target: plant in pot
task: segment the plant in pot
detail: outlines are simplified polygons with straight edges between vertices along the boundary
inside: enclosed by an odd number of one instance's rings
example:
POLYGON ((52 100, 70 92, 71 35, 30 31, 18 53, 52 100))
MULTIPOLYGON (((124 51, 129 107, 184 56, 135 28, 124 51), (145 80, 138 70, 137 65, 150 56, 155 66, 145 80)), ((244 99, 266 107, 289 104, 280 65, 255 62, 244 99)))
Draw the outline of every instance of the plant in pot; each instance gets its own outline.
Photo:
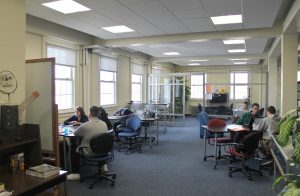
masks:
MULTIPOLYGON (((282 147, 287 145, 289 140, 289 137, 292 136, 292 142, 294 149, 292 157, 293 159, 296 163, 300 163, 300 118, 298 113, 300 112, 300 107, 292 109, 286 113, 280 121, 278 125, 279 133, 277 137, 276 138, 277 143, 282 147)), ((286 184, 282 190, 279 194, 280 195, 285 196, 296 195, 300 195, 300 175, 296 174, 287 174, 283 176, 280 176, 274 183, 273 188, 278 185, 280 181, 285 180, 286 184)))

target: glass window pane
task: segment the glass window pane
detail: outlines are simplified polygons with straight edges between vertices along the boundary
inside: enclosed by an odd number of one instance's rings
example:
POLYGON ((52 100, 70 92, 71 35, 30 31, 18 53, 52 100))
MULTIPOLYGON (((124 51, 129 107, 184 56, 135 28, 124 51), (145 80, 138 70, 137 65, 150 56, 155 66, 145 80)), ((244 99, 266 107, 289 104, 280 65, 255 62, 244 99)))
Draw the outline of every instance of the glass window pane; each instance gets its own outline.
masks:
POLYGON ((100 80, 103 81, 114 81, 114 80, 115 76, 114 78, 115 73, 113 72, 104 71, 100 71, 100 80))
POLYGON ((235 73, 235 81, 236 85, 238 83, 244 83, 244 84, 248 83, 248 73, 235 73))
POLYGON ((244 86, 235 86, 235 99, 246 99, 247 97, 247 87, 246 85, 244 86))

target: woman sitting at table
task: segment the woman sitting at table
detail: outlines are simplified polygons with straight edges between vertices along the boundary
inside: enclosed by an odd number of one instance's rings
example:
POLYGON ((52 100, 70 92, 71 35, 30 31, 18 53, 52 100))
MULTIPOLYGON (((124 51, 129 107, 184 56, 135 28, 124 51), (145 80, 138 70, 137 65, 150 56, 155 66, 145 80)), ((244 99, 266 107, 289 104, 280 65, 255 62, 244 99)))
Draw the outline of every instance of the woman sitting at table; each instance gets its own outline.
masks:
POLYGON ((69 125, 78 126, 84 123, 89 121, 89 120, 86 114, 85 113, 83 108, 79 106, 79 107, 76 108, 75 114, 66 120, 65 120, 63 124, 65 125, 69 125))

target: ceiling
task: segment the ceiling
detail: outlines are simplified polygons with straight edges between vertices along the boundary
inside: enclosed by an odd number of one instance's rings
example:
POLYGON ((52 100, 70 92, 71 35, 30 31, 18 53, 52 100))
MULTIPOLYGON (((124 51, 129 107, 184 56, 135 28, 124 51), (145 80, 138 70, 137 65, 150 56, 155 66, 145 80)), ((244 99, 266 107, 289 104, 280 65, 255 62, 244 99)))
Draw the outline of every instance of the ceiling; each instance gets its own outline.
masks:
POLYGON ((249 65, 257 64, 266 57, 265 53, 269 46, 271 41, 276 35, 274 29, 274 24, 286 14, 288 8, 293 0, 74 0, 77 2, 91 9, 91 11, 82 12, 70 14, 65 14, 52 10, 40 4, 53 1, 54 0, 27 0, 27 14, 35 16, 103 39, 104 46, 111 47, 119 47, 127 49, 133 52, 138 51, 150 55, 156 62, 170 62, 182 66, 188 66, 191 60, 204 59, 209 61, 199 62, 202 65, 233 65, 233 60, 228 59, 244 58, 248 59, 245 63, 249 65), (213 24, 210 17, 214 16, 229 15, 242 14, 243 22, 239 24, 217 25, 213 24), (114 34, 102 29, 102 27, 112 26, 125 25, 136 31, 128 33, 114 34), (225 45, 222 40, 230 38, 245 38, 245 44, 235 45, 225 45), (231 54, 227 52, 228 49, 239 49, 245 47, 246 53, 231 54), (161 53, 166 52, 179 52, 180 56, 166 56, 161 53))

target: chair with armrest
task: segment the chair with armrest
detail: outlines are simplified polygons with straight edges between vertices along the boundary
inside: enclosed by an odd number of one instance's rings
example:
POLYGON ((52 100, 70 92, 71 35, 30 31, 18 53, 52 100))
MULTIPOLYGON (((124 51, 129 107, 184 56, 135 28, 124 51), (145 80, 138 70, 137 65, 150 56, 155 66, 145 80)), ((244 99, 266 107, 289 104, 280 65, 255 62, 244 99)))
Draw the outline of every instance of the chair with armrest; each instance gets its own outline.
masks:
POLYGON ((121 126, 117 127, 119 134, 118 132, 118 136, 121 140, 123 139, 126 141, 121 141, 119 144, 119 151, 125 147, 125 152, 126 154, 130 152, 136 151, 141 152, 141 148, 142 144, 140 140, 139 141, 139 137, 141 130, 141 119, 136 116, 132 116, 126 120, 126 124, 121 126))
POLYGON ((92 137, 90 141, 90 147, 81 147, 80 146, 79 151, 81 162, 81 167, 85 166, 83 165, 97 166, 97 173, 91 176, 87 176, 83 177, 80 174, 80 182, 84 182, 82 181, 89 178, 91 178, 95 180, 90 184, 89 188, 92 189, 95 183, 103 179, 107 180, 111 182, 111 186, 115 185, 116 174, 114 173, 105 173, 101 172, 101 167, 110 162, 113 161, 114 157, 113 150, 114 140, 114 136, 109 133, 101 133, 103 134, 98 134, 92 137), (91 154, 85 154, 83 151, 84 148, 90 148, 93 153, 91 154), (112 179, 108 178, 112 176, 112 179))
POLYGON ((255 157, 259 142, 262 136, 261 132, 252 131, 242 139, 242 141, 240 144, 236 143, 232 143, 230 147, 225 150, 233 156, 241 159, 241 167, 229 167, 229 177, 232 177, 232 173, 238 172, 242 172, 247 175, 248 179, 252 181, 252 177, 249 171, 251 171, 258 172, 262 177, 262 173, 260 170, 252 168, 246 165, 246 160, 250 159, 255 157))

